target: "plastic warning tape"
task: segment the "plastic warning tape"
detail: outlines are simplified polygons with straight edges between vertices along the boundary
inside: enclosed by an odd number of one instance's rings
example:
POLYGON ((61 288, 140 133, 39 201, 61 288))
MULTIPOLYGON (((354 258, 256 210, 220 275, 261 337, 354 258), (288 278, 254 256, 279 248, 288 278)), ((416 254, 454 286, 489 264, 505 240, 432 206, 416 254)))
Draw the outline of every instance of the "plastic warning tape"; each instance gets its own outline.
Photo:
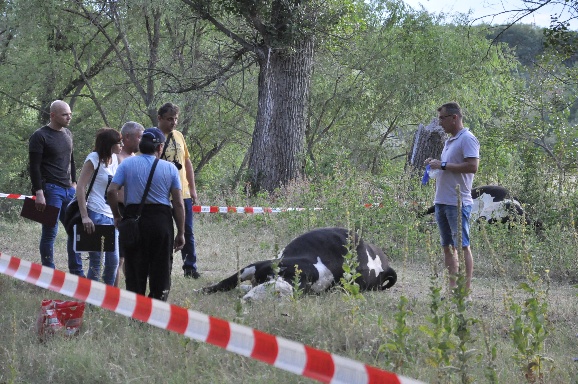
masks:
POLYGON ((416 384, 421 382, 407 378, 343 357, 320 350, 286 339, 262 332, 251 328, 153 299, 111 286, 0 253, 0 273, 5 274, 29 283, 147 323, 157 327, 181 334, 193 339, 220 347, 232 352, 261 361, 292 373, 327 383, 360 384, 411 384, 416 384))
MULTIPOLYGON (((192 209, 194 213, 248 213, 252 214, 275 213, 297 211, 304 211, 309 209, 307 208, 281 208, 259 207, 250 207, 252 206, 243 207, 229 206, 231 207, 209 206, 194 205, 192 209)), ((20 199, 31 198, 35 199, 35 196, 30 196, 18 194, 12 194, 0 193, 0 198, 20 199)), ((315 211, 322 210, 322 208, 311 208, 315 211)))
MULTIPOLYGON (((282 208, 260 207, 256 207, 248 206, 244 207, 238 206, 206 206, 194 205, 192 209, 194 213, 236 213, 257 214, 270 213, 293 212, 299 212, 308 210, 317 211, 323 210, 323 208, 304 208, 296 207, 282 208)), ((0 193, 0 198, 20 199, 29 198, 35 198, 35 196, 30 196, 15 194, 10 194, 0 193)), ((372 204, 364 204, 365 208, 376 207, 380 207, 383 205, 376 203, 372 204)))
POLYGON ((0 198, 18 199, 22 199, 23 200, 26 198, 35 198, 35 196, 30 196, 18 194, 12 194, 0 193, 0 198))
POLYGON ((252 214, 275 213, 297 211, 302 211, 311 210, 318 211, 324 208, 314 208, 310 209, 306 208, 281 208, 259 207, 249 207, 251 206, 244 207, 226 206, 228 207, 212 206, 205 206, 193 205, 193 212, 198 213, 245 213, 252 214))

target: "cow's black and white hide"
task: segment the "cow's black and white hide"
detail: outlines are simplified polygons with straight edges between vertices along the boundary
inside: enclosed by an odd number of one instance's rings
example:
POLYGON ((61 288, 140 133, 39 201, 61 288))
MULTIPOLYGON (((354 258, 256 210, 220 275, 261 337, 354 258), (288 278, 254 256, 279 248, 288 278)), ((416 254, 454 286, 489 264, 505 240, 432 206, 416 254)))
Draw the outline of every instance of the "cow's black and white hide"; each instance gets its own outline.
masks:
POLYGON ((291 241, 280 253, 278 259, 261 261, 249 265, 227 278, 213 285, 203 288, 201 292, 208 293, 231 290, 236 287, 239 281, 251 280, 253 288, 244 298, 252 298, 256 292, 264 290, 264 285, 275 285, 276 289, 280 287, 284 290, 291 289, 296 273, 296 267, 299 271, 299 288, 307 292, 321 292, 340 282, 344 274, 343 266, 344 262, 344 257, 348 252, 348 244, 357 245, 355 249, 359 264, 356 270, 362 275, 355 280, 362 290, 383 290, 391 287, 396 283, 397 277, 396 273, 389 265, 388 259, 382 250, 372 244, 365 242, 354 233, 350 236, 349 230, 343 228, 334 227, 315 229, 300 236, 291 241))
MULTIPOLYGON (((511 196, 508 190, 502 186, 492 185, 485 186, 477 187, 472 189, 471 194, 473 201, 471 216, 471 220, 477 222, 486 221, 489 223, 509 223, 520 222, 527 225, 531 225, 538 229, 542 229, 542 221, 532 221, 524 210, 519 200, 511 196)), ((432 205, 424 214, 433 214, 436 208, 432 205)))

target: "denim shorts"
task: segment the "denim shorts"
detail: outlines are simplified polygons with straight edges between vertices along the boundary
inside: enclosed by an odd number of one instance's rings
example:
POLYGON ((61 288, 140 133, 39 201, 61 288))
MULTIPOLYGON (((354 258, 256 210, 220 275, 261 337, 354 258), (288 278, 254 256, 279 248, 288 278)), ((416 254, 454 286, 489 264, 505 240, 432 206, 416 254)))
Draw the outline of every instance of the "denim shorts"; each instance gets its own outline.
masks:
MULTIPOLYGON (((440 232, 440 241, 442 246, 454 246, 457 242, 457 206, 439 204, 435 204, 435 216, 440 232)), ((462 206, 462 247, 470 246, 469 231, 469 220, 472 208, 472 204, 467 206, 462 206)))

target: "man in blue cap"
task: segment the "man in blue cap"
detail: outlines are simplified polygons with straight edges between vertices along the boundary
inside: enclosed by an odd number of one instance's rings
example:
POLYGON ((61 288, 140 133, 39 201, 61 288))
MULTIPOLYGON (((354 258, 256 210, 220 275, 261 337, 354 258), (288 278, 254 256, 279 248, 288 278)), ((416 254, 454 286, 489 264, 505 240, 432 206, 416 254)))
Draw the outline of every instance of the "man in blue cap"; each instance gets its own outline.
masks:
MULTIPOLYGON (((160 159, 157 164, 139 221, 140 243, 133 249, 125 249, 125 267, 126 289, 145 296, 148 278, 149 284, 149 297, 165 301, 167 300, 171 284, 170 276, 172 268, 173 252, 182 249, 184 245, 184 207, 178 170, 173 163, 160 159), (178 231, 175 237, 173 226, 173 217, 178 231)), ((109 187, 107 195, 117 226, 122 217, 118 210, 118 190, 124 186, 124 215, 131 217, 137 215, 153 163, 162 153, 165 140, 163 133, 157 128, 148 128, 143 133, 139 146, 140 155, 125 159, 119 166, 109 187)), ((120 247, 124 247, 121 238, 120 247)))

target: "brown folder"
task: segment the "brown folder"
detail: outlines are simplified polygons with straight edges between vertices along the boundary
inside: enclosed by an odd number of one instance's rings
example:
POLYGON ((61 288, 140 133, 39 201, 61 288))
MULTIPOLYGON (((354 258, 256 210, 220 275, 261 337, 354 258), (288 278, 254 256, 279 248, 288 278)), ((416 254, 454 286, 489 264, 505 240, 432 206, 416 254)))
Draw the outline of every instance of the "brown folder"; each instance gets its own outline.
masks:
POLYGON ((115 250, 115 229, 114 225, 95 225, 95 231, 90 234, 86 233, 82 225, 74 225, 74 252, 82 252, 93 251, 98 252, 102 251, 107 252, 111 252, 115 250))
POLYGON ((20 215, 25 218, 44 224, 44 225, 53 226, 57 224, 57 220, 60 212, 60 208, 49 205, 46 205, 44 211, 38 211, 35 206, 35 200, 30 198, 26 197, 23 205, 22 210, 20 215))

